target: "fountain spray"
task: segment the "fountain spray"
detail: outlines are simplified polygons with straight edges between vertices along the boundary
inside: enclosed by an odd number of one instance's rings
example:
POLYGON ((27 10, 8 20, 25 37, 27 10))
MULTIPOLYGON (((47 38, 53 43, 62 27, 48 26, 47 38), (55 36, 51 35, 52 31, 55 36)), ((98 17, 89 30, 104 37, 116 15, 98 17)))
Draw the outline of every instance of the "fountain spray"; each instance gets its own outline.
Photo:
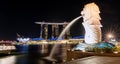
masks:
MULTIPOLYGON (((72 20, 65 28, 64 30, 63 28, 63 30, 60 34, 57 40, 61 39, 65 34, 72 25, 83 16, 78 16, 78 17, 72 20)), ((57 61, 57 60, 53 58, 55 52, 57 48, 59 43, 56 43, 53 47, 49 56, 44 58, 47 60, 52 61, 57 61)))

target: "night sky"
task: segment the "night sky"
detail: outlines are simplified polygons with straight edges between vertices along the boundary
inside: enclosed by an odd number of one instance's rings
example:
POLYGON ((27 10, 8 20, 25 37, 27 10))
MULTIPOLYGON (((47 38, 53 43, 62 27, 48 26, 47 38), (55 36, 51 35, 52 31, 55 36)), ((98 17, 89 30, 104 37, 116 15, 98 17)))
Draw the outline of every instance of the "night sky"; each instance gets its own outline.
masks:
MULTIPOLYGON (((16 33, 17 33, 24 36, 25 37, 39 37, 40 28, 41 27, 33 22, 39 22, 43 21, 48 22, 62 22, 66 21, 69 22, 73 19, 79 16, 80 16, 80 12, 83 8, 84 5, 90 2, 95 2, 99 7, 101 12, 100 15, 102 19, 101 22, 103 25, 103 30, 107 29, 109 26, 113 25, 119 27, 120 25, 120 12, 119 14, 120 8, 120 3, 118 1, 120 0, 55 0, 57 1, 51 0, 44 0, 34 1, 36 0, 30 1, 17 1, 19 0, 13 1, 12 0, 8 1, 0 2, 0 30, 0 40, 15 40, 17 36, 16 37, 16 33)), ((83 32, 84 30, 81 23, 82 21, 83 20, 79 20, 79 22, 78 22, 71 28, 72 32, 75 36, 78 35, 83 35, 83 32), (80 29, 77 31, 73 31, 73 30, 77 30, 75 29, 80 29)), ((118 30, 117 28, 117 32, 119 32, 118 30)))

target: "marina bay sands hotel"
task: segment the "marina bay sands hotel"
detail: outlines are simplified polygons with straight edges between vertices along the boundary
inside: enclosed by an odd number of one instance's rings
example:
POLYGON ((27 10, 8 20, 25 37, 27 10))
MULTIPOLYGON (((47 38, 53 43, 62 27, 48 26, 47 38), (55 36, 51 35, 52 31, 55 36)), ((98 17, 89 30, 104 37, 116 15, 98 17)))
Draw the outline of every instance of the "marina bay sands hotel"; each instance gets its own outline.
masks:
MULTIPOLYGON (((46 38, 44 39, 53 38, 57 38, 65 27, 67 26, 68 22, 59 23, 47 22, 35 22, 35 23, 40 25, 40 38, 46 38)), ((63 38, 65 39, 69 39, 70 37, 70 30, 69 28, 67 32, 63 38)))

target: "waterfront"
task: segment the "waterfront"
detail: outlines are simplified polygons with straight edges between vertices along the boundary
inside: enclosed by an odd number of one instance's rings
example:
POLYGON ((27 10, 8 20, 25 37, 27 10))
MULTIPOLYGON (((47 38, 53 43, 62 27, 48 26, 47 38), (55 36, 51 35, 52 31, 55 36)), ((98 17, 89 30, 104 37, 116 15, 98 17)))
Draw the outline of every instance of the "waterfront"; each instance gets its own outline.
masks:
POLYGON ((36 54, 23 54, 21 55, 13 55, 5 56, 0 58, 0 64, 52 64, 54 62, 48 61, 47 61, 42 58, 44 56, 42 56, 39 54, 40 55, 36 54))
POLYGON ((88 52, 74 51, 68 51, 67 54, 67 61, 65 62, 60 61, 56 62, 49 61, 44 59, 44 57, 49 56, 46 54, 35 53, 23 54, 18 54, 12 53, 14 54, 10 53, 12 54, 1 54, 0 57, 0 64, 81 64, 79 63, 84 64, 89 64, 89 62, 92 64, 92 63, 101 64, 105 64, 103 63, 110 64, 115 64, 113 63, 118 64, 120 63, 119 61, 120 57, 120 53, 115 54, 113 53, 100 53, 88 52), (105 60, 107 61, 104 61, 105 60))
POLYGON ((70 49, 70 48, 74 46, 76 44, 68 44, 70 45, 64 44, 60 44, 58 48, 59 51, 56 51, 56 55, 55 53, 54 58, 58 60, 57 62, 54 62, 46 60, 43 58, 49 55, 51 50, 54 45, 54 44, 39 45, 37 44, 38 45, 31 44, 33 45, 24 44, 20 44, 18 45, 14 45, 16 46, 16 50, 10 51, 4 51, 4 54, 2 50, 1 52, 0 59, 1 63, 0 64, 49 64, 47 63, 51 64, 56 63, 61 63, 62 62, 62 58, 64 58, 61 56, 65 56, 63 57, 66 58, 66 51, 67 49, 66 48, 70 49), (65 55, 62 55, 63 53, 63 51, 65 55))

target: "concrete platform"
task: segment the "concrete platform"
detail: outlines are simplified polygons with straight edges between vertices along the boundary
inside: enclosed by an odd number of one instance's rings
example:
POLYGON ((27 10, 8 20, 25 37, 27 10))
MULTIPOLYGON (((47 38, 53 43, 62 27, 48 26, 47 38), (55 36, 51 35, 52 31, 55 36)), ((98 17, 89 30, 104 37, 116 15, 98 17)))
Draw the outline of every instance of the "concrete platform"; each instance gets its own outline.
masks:
POLYGON ((68 62, 62 63, 60 64, 120 64, 120 57, 115 57, 101 56, 90 56, 92 57, 81 58, 83 59, 73 60, 68 62))

